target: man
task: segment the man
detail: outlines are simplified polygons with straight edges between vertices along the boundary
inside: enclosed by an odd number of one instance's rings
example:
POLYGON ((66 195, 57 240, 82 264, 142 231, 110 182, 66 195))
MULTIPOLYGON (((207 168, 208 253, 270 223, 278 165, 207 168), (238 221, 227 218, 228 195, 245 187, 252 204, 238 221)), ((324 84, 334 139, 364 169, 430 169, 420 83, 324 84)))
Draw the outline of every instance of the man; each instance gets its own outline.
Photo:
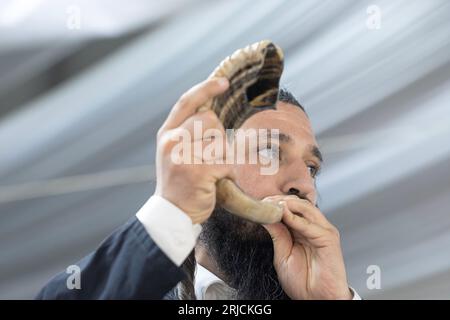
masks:
MULTIPOLYGON (((208 100, 225 91, 229 84, 225 78, 206 80, 192 88, 181 97, 158 132, 156 157, 157 183, 155 193, 129 222, 117 230, 101 244, 99 248, 76 264, 81 270, 81 289, 69 289, 67 285, 68 274, 61 273, 49 282, 37 296, 42 299, 156 299, 164 298, 199 299, 360 299, 348 285, 338 232, 318 208, 315 182, 322 160, 308 117, 298 102, 286 91, 281 92, 276 110, 266 110, 252 116, 243 123, 242 129, 279 129, 278 139, 249 152, 256 152, 265 158, 277 157, 279 168, 274 175, 260 175, 260 164, 174 163, 172 150, 181 131, 193 133, 195 124, 201 122, 203 130, 216 129, 223 134, 213 139, 226 139, 223 126, 212 111, 197 112, 198 108, 208 100), (281 222, 264 226, 238 218, 216 205, 215 182, 226 177, 233 179, 242 190, 254 198, 283 205, 283 218, 281 222)), ((189 143, 196 144, 195 138, 189 143)))

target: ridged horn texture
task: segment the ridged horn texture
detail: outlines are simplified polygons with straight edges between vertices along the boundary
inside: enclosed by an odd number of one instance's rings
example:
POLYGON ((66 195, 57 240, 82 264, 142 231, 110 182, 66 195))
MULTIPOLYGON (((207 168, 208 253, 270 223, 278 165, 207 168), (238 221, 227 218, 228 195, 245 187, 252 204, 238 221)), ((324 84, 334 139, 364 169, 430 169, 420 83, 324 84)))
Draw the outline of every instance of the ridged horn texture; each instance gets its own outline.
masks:
MULTIPOLYGON (((258 112, 268 109, 275 109, 279 90, 279 83, 283 68, 284 56, 282 50, 270 41, 265 40, 236 51, 230 56, 223 60, 209 77, 226 77, 230 83, 228 90, 207 103, 203 108, 213 109, 226 129, 238 129, 246 119, 258 112)), ((257 223, 267 224, 280 221, 282 217, 282 208, 276 205, 251 198, 240 190, 232 180, 224 178, 218 181, 216 190, 217 202, 228 211, 238 216, 257 223)))

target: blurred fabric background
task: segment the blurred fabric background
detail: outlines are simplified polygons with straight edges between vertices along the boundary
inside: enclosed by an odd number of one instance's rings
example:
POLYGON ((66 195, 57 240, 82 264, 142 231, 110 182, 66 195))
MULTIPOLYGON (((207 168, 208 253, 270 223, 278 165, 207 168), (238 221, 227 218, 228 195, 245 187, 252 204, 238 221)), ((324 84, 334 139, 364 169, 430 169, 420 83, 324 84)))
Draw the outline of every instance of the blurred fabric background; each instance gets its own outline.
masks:
POLYGON ((446 0, 330 0, 326 1, 304 0, 281 1, 225 0, 218 1, 170 0, 89 1, 85 0, 0 0, 0 299, 32 298, 48 279, 94 249, 100 241, 136 212, 153 192, 155 134, 173 104, 184 91, 207 76, 223 58, 238 48, 263 39, 271 39, 285 50, 286 62, 282 83, 296 95, 309 114, 325 157, 324 168, 318 180, 321 209, 340 230, 350 283, 365 299, 450 299, 450 2, 446 0), (367 280, 374 265, 381 270, 381 289, 368 289, 367 280))

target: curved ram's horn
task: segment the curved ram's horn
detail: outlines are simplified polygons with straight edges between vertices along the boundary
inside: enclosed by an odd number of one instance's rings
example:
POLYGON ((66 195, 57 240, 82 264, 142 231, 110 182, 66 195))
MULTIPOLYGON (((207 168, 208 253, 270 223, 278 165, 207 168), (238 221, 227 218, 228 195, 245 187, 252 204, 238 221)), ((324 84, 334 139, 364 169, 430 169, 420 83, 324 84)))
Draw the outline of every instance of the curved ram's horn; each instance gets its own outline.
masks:
MULTIPOLYGON (((240 127, 247 118, 256 113, 268 109, 274 109, 278 98, 279 82, 283 69, 283 53, 281 49, 270 41, 265 40, 236 51, 224 60, 209 77, 226 77, 230 83, 228 90, 202 106, 201 109, 212 109, 217 115, 226 129, 235 129, 240 127)), ((282 216, 282 208, 273 204, 256 200, 243 193, 230 179, 224 179, 218 180, 216 193, 218 203, 227 210, 238 216, 255 222, 267 224, 280 221, 282 216)))

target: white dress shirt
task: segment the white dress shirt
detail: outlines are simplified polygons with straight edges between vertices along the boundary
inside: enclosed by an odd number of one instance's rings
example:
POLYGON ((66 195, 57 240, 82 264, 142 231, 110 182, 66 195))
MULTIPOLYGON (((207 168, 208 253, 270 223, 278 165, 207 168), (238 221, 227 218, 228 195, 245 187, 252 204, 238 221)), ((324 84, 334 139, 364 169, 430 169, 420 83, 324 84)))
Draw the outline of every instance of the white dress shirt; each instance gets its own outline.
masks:
MULTIPOLYGON (((184 261, 194 248, 202 227, 198 224, 193 224, 191 219, 183 211, 173 204, 160 196, 153 195, 136 214, 137 217, 153 240, 158 246, 169 258, 176 266, 181 266, 184 261)), ((232 299, 234 293, 234 289, 230 288, 227 284, 211 272, 202 266, 197 264, 194 287, 196 296, 198 300, 232 299)), ((353 294, 353 300, 361 300, 361 298, 355 290, 350 288, 353 294)))
MULTIPOLYGON (((197 300, 230 300, 234 299, 235 294, 235 290, 227 285, 224 281, 219 278, 214 274, 204 267, 197 263, 197 266, 195 276, 195 281, 194 285, 195 289, 195 293, 197 300)), ((350 289, 353 294, 353 300, 361 300, 361 298, 358 294, 354 289, 350 287, 350 289)))
POLYGON ((230 287, 223 281, 214 274, 204 267, 197 263, 196 267, 195 278, 194 283, 195 293, 197 300, 232 300, 235 295, 235 290, 230 287))

